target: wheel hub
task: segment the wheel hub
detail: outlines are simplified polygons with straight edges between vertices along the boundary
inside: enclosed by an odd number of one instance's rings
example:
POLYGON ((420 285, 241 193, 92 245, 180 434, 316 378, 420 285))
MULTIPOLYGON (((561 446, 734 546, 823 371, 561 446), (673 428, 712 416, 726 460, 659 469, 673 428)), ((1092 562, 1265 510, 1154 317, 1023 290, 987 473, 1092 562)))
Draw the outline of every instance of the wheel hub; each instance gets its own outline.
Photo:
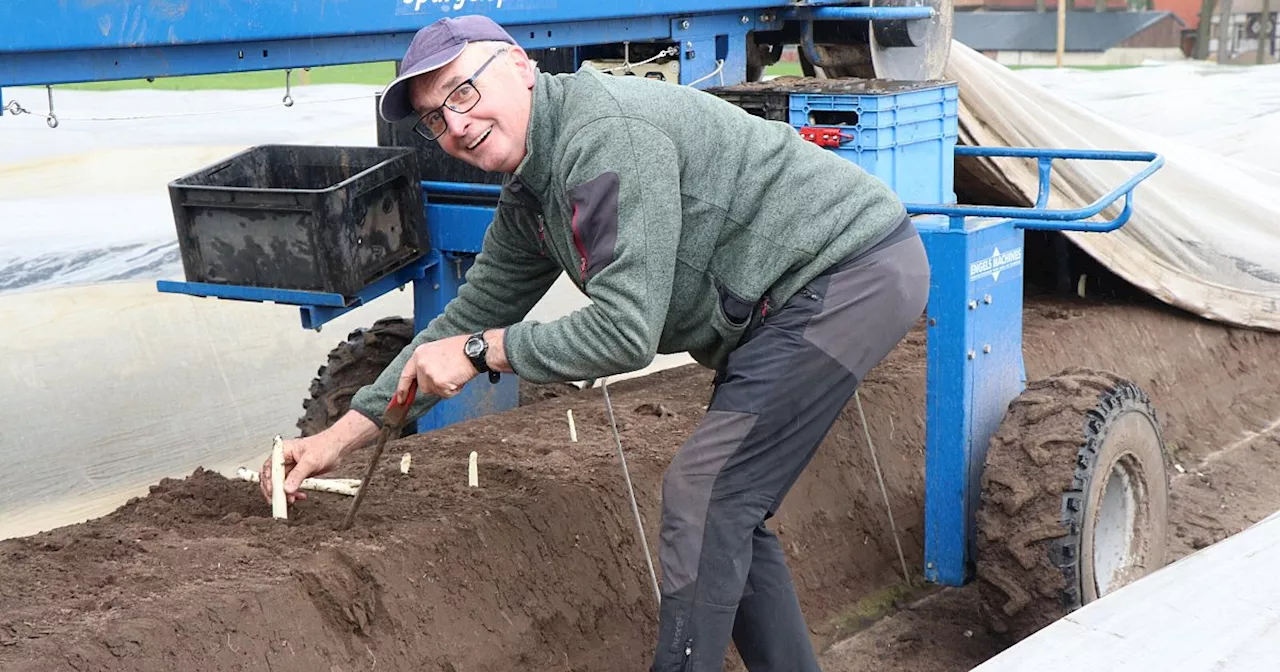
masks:
POLYGON ((1104 595, 1128 582, 1128 577, 1140 559, 1141 546, 1138 542, 1141 528, 1138 524, 1142 508, 1141 503, 1139 468, 1132 456, 1127 454, 1117 461, 1108 474, 1104 492, 1100 501, 1093 541, 1093 557, 1095 569, 1095 589, 1098 595, 1104 595))

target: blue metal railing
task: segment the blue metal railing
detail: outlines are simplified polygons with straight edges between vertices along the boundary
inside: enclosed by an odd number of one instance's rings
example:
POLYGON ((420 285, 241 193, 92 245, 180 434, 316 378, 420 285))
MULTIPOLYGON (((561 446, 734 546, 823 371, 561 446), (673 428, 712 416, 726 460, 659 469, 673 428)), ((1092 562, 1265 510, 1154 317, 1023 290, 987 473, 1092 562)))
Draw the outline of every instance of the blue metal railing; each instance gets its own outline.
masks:
POLYGON ((422 181, 421 185, 428 197, 432 195, 473 196, 481 196, 496 197, 500 195, 502 185, 492 184, 433 181, 422 181))
POLYGON ((836 20, 908 20, 933 18, 935 12, 934 8, 926 6, 906 7, 869 7, 865 6, 849 7, 793 7, 782 12, 781 17, 789 19, 836 20))
POLYGON ((1100 232, 1114 231, 1128 222, 1133 210, 1133 190, 1136 186, 1163 166, 1164 156, 1150 152, 983 147, 963 146, 955 148, 955 155, 961 156, 1037 158, 1039 181, 1036 203, 1033 207, 979 206, 956 206, 925 204, 907 204, 909 214, 936 214, 950 217, 952 228, 961 228, 965 217, 991 217, 1012 218, 1015 226, 1026 229, 1065 231, 1100 232), (1052 162, 1057 159, 1105 160, 1118 161, 1145 162, 1150 164, 1109 193, 1085 207, 1069 210, 1046 210, 1050 193, 1049 187, 1052 162), (1122 195, 1125 199, 1123 210, 1114 220, 1101 222, 1083 222, 1113 204, 1122 195))

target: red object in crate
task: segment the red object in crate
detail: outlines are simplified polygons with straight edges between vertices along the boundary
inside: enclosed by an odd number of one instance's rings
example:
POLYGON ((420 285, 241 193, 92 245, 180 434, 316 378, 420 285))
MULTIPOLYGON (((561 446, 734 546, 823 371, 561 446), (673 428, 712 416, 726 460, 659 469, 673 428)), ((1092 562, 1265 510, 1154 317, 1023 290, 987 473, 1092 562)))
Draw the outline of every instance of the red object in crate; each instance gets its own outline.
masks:
POLYGON ((799 131, 803 138, 820 146, 829 148, 838 147, 847 140, 854 138, 854 135, 843 132, 835 128, 802 127, 799 131))

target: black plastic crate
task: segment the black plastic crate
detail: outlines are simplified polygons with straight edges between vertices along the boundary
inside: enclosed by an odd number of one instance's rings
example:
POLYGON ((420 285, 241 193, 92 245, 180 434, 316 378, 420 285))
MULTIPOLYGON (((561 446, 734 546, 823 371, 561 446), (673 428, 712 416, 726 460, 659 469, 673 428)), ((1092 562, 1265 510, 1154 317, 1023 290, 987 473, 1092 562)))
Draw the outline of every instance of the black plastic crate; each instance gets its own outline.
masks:
POLYGON ((192 282, 337 293, 349 297, 375 281, 426 254, 431 246, 425 223, 418 156, 414 148, 265 145, 248 149, 168 184, 186 278, 192 282))
POLYGON ((748 87, 709 87, 705 91, 734 105, 755 116, 772 121, 789 121, 790 96, 787 91, 775 91, 762 88, 746 86, 748 87))

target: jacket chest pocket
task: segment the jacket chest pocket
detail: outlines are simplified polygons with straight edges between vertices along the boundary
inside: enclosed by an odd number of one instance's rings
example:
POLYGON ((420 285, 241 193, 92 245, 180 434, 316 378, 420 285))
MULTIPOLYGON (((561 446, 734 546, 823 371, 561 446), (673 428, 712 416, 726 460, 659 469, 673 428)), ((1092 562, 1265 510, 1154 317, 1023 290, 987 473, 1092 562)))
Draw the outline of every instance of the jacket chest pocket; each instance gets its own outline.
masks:
POLYGON ((524 233, 536 247, 541 256, 554 259, 546 230, 546 218, 539 209, 516 203, 500 204, 502 216, 514 225, 515 229, 524 233))

